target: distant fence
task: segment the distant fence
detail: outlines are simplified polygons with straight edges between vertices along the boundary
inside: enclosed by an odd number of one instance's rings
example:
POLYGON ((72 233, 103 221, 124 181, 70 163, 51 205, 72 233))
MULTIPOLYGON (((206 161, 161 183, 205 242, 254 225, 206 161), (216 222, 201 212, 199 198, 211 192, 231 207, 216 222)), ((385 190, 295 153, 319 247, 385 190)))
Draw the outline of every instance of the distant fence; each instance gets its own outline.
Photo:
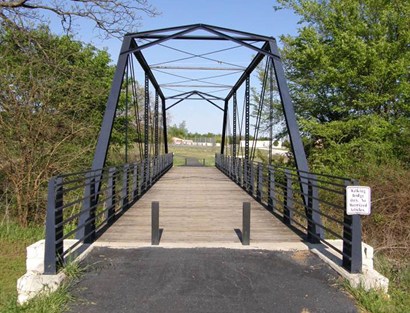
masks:
POLYGON ((173 166, 173 154, 166 154, 137 163, 128 164, 96 170, 58 175, 50 179, 48 187, 48 198, 46 224, 45 257, 45 274, 55 274, 64 262, 66 256, 75 250, 83 243, 93 243, 98 233, 110 226, 118 217, 134 203, 164 174, 173 166), (76 239, 79 240, 67 249, 63 247, 65 239, 76 239))
POLYGON ((270 210, 281 215, 285 224, 292 225, 301 230, 306 231, 307 240, 311 243, 323 243, 341 255, 343 267, 350 272, 362 272, 361 227, 360 215, 346 215, 346 187, 350 185, 358 185, 355 181, 347 178, 318 174, 282 167, 271 166, 238 158, 217 154, 215 162, 218 168, 262 204, 270 210), (327 239, 341 239, 344 247, 340 250, 327 239))

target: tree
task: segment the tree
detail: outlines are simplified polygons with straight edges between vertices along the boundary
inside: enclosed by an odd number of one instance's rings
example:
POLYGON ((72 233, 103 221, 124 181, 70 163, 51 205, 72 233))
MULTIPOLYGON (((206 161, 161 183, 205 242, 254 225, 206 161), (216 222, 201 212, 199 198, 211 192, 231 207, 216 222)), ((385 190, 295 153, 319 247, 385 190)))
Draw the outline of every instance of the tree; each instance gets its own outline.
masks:
POLYGON ((140 25, 141 18, 140 14, 144 14, 151 17, 157 15, 158 11, 145 0, 67 0, 59 1, 37 0, 4 0, 0 2, 0 21, 3 26, 22 28, 45 24, 47 20, 47 16, 54 15, 60 19, 63 30, 69 33, 75 24, 75 19, 82 19, 90 21, 100 30, 107 36, 121 37, 128 31, 135 31, 140 25))
POLYGON ((292 9, 301 16, 301 26, 297 37, 281 36, 284 46, 282 53, 286 63, 286 69, 295 106, 308 146, 311 160, 322 158, 321 165, 326 164, 330 167, 335 167, 348 160, 352 162, 361 162, 371 157, 376 163, 384 162, 394 157, 409 163, 410 145, 408 134, 410 113, 410 51, 409 47, 410 31, 408 24, 410 17, 410 1, 360 0, 320 1, 308 0, 278 0, 283 7, 292 9), (315 145, 319 140, 321 145, 315 145))
POLYGON ((174 125, 169 127, 168 130, 168 140, 169 142, 172 138, 173 137, 181 138, 183 139, 187 138, 189 132, 186 126, 186 121, 182 121, 178 126, 175 123, 174 125))
POLYGON ((0 139, 0 176, 4 176, 0 184, 6 185, 13 198, 14 215, 23 226, 33 222, 40 222, 44 219, 45 193, 48 179, 57 173, 71 171, 89 166, 109 91, 114 68, 109 65, 110 60, 107 52, 97 50, 93 47, 73 40, 68 36, 59 37, 51 34, 46 27, 35 30, 27 31, 4 30, 0 31, 0 102, 0 128, 2 132, 0 139))

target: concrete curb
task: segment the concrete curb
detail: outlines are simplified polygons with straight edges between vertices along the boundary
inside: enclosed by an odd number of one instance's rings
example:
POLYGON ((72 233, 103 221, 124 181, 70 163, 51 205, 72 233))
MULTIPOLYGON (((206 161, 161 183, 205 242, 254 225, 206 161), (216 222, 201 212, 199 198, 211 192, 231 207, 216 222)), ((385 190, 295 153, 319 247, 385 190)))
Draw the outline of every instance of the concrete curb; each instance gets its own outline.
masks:
MULTIPOLYGON (((345 278, 353 288, 357 288, 361 287, 365 290, 368 291, 372 289, 378 290, 387 294, 388 290, 389 280, 374 269, 373 264, 373 247, 370 246, 363 242, 362 243, 362 259, 363 269, 362 273, 354 274, 350 273, 343 268, 341 259, 337 252, 323 244, 309 244, 310 251, 315 254, 332 268, 341 276, 345 278)), ((326 240, 331 244, 341 250, 343 249, 343 240, 326 240)))
MULTIPOLYGON (((53 292, 57 290, 67 277, 64 270, 55 275, 44 275, 44 262, 45 240, 41 240, 27 247, 26 272, 24 275, 17 280, 18 303, 23 304, 38 295, 53 292)), ((93 249, 93 245, 81 245, 66 256, 73 262, 77 263, 84 259, 93 249)), ((69 239, 64 241, 64 250, 68 249, 78 241, 73 239, 69 239)))

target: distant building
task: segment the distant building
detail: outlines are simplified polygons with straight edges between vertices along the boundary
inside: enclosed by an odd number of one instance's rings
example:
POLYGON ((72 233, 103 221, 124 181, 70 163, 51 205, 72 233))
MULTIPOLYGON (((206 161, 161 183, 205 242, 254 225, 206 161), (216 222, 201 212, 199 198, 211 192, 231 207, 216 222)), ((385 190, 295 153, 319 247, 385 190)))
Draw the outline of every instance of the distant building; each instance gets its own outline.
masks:
POLYGON ((194 144, 193 140, 188 140, 175 137, 172 137, 172 144, 179 145, 192 145, 194 144))
MULTIPOLYGON (((289 152, 287 148, 283 146, 284 141, 275 141, 272 145, 272 153, 274 154, 281 155, 285 155, 289 152), (277 144, 276 147, 274 143, 278 143, 277 144)), ((257 140, 255 144, 255 148, 261 150, 269 150, 269 146, 270 142, 267 140, 257 140)), ((244 148, 245 146, 245 140, 241 140, 240 143, 240 148, 244 148)), ((254 146, 254 141, 250 140, 249 144, 251 148, 252 147, 254 146)))

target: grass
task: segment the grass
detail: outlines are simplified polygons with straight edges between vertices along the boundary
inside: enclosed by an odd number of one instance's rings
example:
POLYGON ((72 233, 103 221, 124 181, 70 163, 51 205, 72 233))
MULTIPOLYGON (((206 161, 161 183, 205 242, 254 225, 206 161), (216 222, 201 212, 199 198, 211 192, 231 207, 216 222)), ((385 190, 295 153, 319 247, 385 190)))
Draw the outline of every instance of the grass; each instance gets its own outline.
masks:
POLYGON ((23 305, 18 305, 17 301, 16 280, 25 273, 26 247, 31 244, 44 237, 44 232, 43 227, 33 226, 27 228, 23 228, 13 223, 4 224, 0 224, 0 284, 1 288, 0 297, 0 313, 21 313, 25 312, 36 313, 59 313, 64 311, 67 305, 72 299, 72 297, 69 292, 72 283, 81 276, 85 269, 73 262, 68 262, 64 269, 68 279, 56 292, 40 295, 23 305))
POLYGON ((406 313, 410 312, 410 265, 403 262, 404 266, 398 268, 384 256, 377 256, 375 260, 375 266, 377 270, 388 278, 389 278, 389 290, 388 295, 376 290, 366 291, 362 288, 357 288, 357 289, 350 287, 348 283, 345 284, 345 288, 353 295, 357 302, 364 312, 377 313, 406 313))
POLYGON ((43 227, 31 226, 27 228, 23 228, 14 223, 0 223, 0 284, 1 288, 0 297, 0 313, 8 305, 11 299, 15 301, 17 296, 16 285, 17 279, 25 273, 26 247, 31 244, 44 237, 43 233, 44 233, 43 227))
POLYGON ((181 166, 185 164, 185 158, 189 157, 192 158, 197 158, 202 164, 202 160, 205 159, 205 166, 215 166, 215 153, 220 153, 220 147, 215 147, 195 146, 191 146, 169 145, 169 152, 174 153, 174 166, 181 166))
POLYGON ((70 284, 68 283, 63 285, 56 291, 52 293, 48 294, 44 294, 39 296, 35 298, 23 305, 17 305, 16 297, 9 299, 8 303, 4 306, 0 312, 5 313, 21 313, 25 312, 36 313, 60 313, 64 311, 67 304, 73 299, 69 292, 70 284))

